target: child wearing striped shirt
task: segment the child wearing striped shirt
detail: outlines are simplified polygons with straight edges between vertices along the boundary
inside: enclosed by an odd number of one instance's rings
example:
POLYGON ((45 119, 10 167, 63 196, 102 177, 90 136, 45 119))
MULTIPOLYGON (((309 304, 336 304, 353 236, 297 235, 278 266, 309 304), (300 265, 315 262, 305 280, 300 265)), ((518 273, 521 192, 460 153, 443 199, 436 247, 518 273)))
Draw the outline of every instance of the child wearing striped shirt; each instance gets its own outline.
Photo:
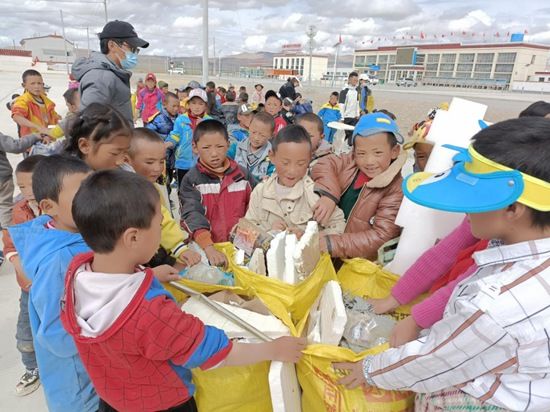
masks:
POLYGON ((404 194, 416 203, 441 210, 467 213, 473 235, 480 239, 500 239, 502 245, 473 253, 477 268, 473 274, 457 284, 445 309, 443 319, 433 325, 423 337, 356 363, 335 363, 334 368, 348 372, 339 382, 350 388, 365 384, 391 390, 410 390, 417 392, 416 409, 424 411, 460 409, 466 411, 543 411, 550 410, 550 351, 548 331, 550 327, 550 172, 548 137, 550 133, 550 122, 546 119, 530 117, 509 120, 487 127, 474 136, 472 145, 467 149, 452 148, 459 151, 452 170, 434 175, 424 173, 411 175, 404 183, 404 194))

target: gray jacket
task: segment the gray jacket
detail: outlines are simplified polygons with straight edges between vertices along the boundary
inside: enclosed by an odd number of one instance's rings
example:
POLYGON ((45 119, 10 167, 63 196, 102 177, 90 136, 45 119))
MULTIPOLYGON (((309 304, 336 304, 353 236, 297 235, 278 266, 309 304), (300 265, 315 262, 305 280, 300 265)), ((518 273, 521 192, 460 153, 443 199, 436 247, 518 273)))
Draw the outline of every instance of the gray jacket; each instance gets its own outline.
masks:
POLYGON ((11 165, 7 157, 6 152, 13 153, 23 153, 34 144, 40 140, 40 135, 30 135, 17 139, 11 137, 0 133, 0 178, 11 177, 13 172, 11 165))
POLYGON ((81 95, 80 111, 84 109, 92 103, 97 103, 108 104, 117 109, 133 126, 133 117, 131 103, 131 99, 130 78, 132 73, 117 66, 102 53, 92 52, 91 56, 79 59, 72 65, 72 73, 75 79, 80 82, 79 90, 81 95))

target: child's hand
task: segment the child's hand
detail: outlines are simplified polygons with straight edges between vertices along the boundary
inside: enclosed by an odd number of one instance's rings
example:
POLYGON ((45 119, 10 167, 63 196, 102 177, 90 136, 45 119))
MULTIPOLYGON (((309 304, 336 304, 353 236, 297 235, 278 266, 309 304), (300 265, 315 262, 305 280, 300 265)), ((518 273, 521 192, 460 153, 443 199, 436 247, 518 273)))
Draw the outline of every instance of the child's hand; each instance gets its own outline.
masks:
POLYGON ((323 253, 328 253, 328 246, 327 241, 325 236, 320 236, 319 240, 319 244, 320 252, 323 253))
POLYGON ((288 233, 293 234, 295 234, 298 240, 303 236, 305 232, 298 228, 294 227, 292 228, 288 228, 288 233))
POLYGON ((384 314, 392 311, 401 305, 390 293, 386 298, 376 299, 370 299, 366 300, 373 306, 374 313, 379 314, 384 314))
POLYGON ((180 279, 179 275, 179 271, 175 268, 169 265, 160 265, 152 269, 154 276, 161 282, 166 282, 178 280, 180 279))
POLYGON ((208 259, 208 260, 212 266, 225 267, 227 266, 227 261, 226 256, 222 253, 216 250, 213 245, 209 245, 211 246, 207 246, 204 250, 208 259))
POLYGON ((195 265, 201 262, 201 255, 198 253, 192 250, 187 250, 181 254, 179 258, 182 262, 186 264, 187 268, 195 265))
POLYGON ((315 220, 323 226, 327 226, 334 211, 336 207, 336 203, 330 198, 326 196, 322 196, 313 207, 313 216, 315 220))
POLYGON ((393 329, 390 339, 390 347, 398 347, 406 343, 418 338, 419 333, 421 329, 416 323, 416 322, 412 316, 408 316, 408 317, 398 322, 393 329))
POLYGON ((286 337, 281 337, 269 343, 272 345, 272 356, 271 360, 276 361, 286 362, 290 362, 294 363, 298 362, 302 355, 302 352, 308 344, 306 338, 286 337))
POLYGON ((271 229, 277 231, 285 231, 287 228, 286 224, 281 220, 276 220, 272 225, 271 229))
POLYGON ((348 372, 348 374, 342 378, 338 380, 338 384, 346 386, 347 389, 353 389, 361 385, 366 383, 365 377, 363 371, 363 364, 362 360, 357 362, 349 362, 333 363, 333 368, 348 372))

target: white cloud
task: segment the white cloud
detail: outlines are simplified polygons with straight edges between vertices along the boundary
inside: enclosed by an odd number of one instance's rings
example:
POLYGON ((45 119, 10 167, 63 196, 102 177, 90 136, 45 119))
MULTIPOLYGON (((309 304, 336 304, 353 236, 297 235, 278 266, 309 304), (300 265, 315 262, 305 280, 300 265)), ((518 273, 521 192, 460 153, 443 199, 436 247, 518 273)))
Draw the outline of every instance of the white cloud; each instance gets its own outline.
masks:
POLYGON ((450 21, 448 26, 450 30, 468 30, 474 28, 475 26, 482 25, 488 27, 492 26, 494 19, 488 15, 485 11, 478 9, 470 12, 462 18, 450 21))
POLYGON ((250 51, 260 51, 265 49, 266 44, 267 40, 267 36, 265 35, 252 35, 247 37, 244 43, 245 50, 246 49, 250 51))
POLYGON ((375 22, 373 18, 364 19, 352 18, 343 28, 342 33, 354 35, 361 35, 366 34, 373 33, 379 28, 375 22))
POLYGON ((184 30, 189 29, 198 28, 202 26, 202 18, 191 17, 185 16, 180 16, 173 22, 172 26, 177 29, 184 30))

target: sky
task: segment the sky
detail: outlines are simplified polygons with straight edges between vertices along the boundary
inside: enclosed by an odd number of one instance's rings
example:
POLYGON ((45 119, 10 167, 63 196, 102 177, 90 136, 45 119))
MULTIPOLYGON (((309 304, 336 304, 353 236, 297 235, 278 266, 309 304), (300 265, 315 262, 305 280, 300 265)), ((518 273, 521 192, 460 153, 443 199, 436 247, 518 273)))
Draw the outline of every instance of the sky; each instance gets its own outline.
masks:
MULTIPOLYGON (((342 39, 341 54, 352 54, 354 49, 394 44, 448 42, 483 42, 504 41, 508 33, 526 33, 526 41, 550 44, 550 3, 538 0, 523 1, 511 0, 488 1, 458 0, 429 1, 425 0, 262 0, 209 0, 209 56, 263 51, 280 52, 283 44, 300 43, 305 47, 307 40, 306 31, 310 25, 315 27, 314 53, 333 54, 335 43, 342 39)), ((150 42, 150 47, 143 53, 168 56, 200 56, 202 49, 202 1, 178 0, 107 0, 108 18, 131 22, 141 37, 150 42)), ((59 9, 63 10, 67 39, 74 42, 81 48, 87 48, 87 27, 90 34, 92 50, 98 48, 97 35, 105 22, 103 0, 0 0, 2 15, 0 22, 0 47, 17 46, 22 38, 55 33, 61 34, 61 22, 59 9)))

